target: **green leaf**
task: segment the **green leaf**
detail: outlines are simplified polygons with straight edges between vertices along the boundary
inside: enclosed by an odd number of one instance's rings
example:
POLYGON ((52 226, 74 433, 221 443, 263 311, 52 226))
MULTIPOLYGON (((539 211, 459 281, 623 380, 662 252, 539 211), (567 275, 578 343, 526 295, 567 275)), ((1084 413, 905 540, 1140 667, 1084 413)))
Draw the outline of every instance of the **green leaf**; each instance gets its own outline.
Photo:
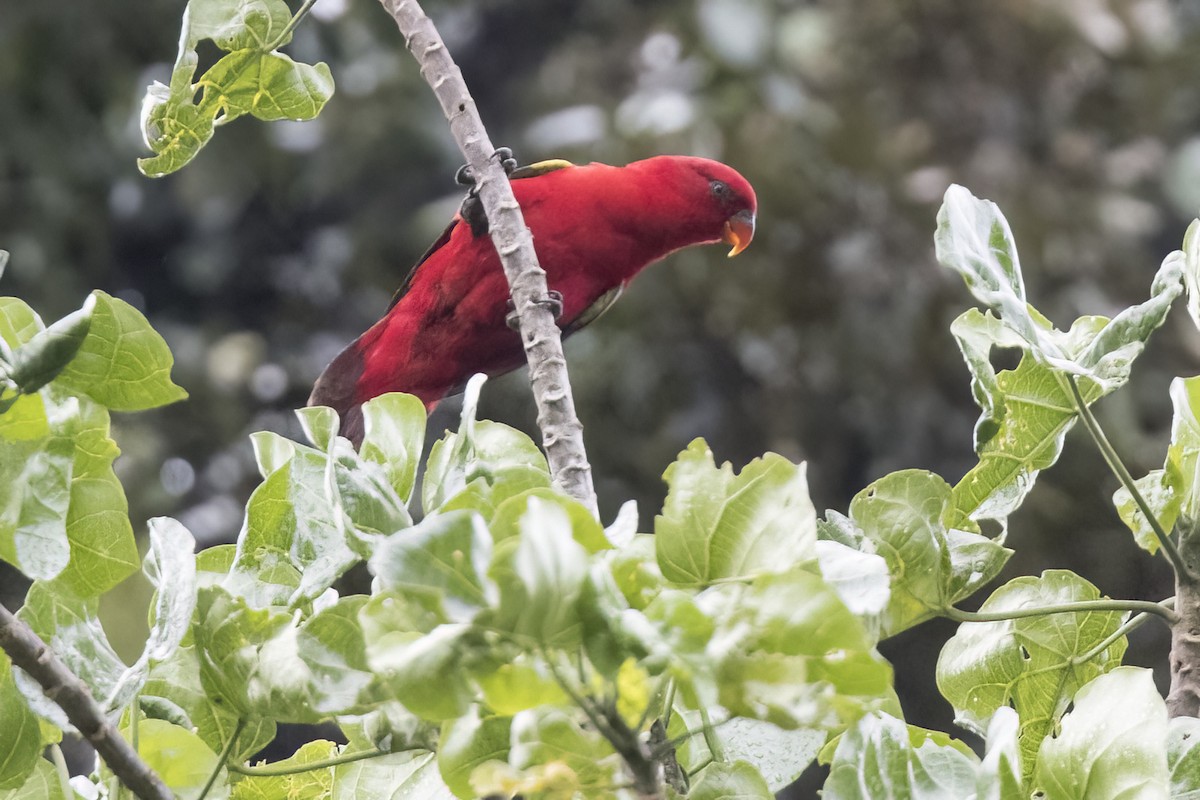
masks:
MULTIPOLYGON (((99 598, 79 596, 62 584, 38 581, 33 583, 18 614, 42 640, 46 642, 65 666, 85 683, 100 706, 107 712, 112 712, 128 703, 138 686, 125 684, 122 680, 127 668, 111 647, 98 616, 99 598), (120 685, 124 694, 114 693, 120 685)), ((33 710, 66 730, 73 730, 61 709, 44 695, 41 686, 21 670, 15 673, 18 687, 33 710)))
POLYGON ((1047 798, 1095 798, 1166 797, 1168 778, 1167 738, 1168 728, 1165 703, 1155 687, 1150 670, 1128 667, 1119 667, 1108 673, 1097 677, 1079 689, 1075 696, 1073 711, 1062 718, 1057 735, 1044 739, 1038 753, 1033 786, 1047 798))
POLYGON ((156 177, 175 170, 189 162, 212 136, 214 125, 248 113, 265 120, 315 118, 335 89, 326 64, 299 64, 272 48, 286 44, 291 36, 282 34, 292 17, 283 0, 190 0, 184 15, 178 53, 169 86, 156 82, 149 87, 142 106, 141 125, 146 144, 156 155, 137 162, 144 174, 156 177), (202 39, 211 39, 226 54, 196 82, 192 83, 199 60, 196 49, 202 39))
POLYGON ((804 465, 796 465, 773 453, 749 463, 738 476, 727 462, 717 469, 711 451, 702 439, 695 440, 664 473, 669 489, 662 514, 654 519, 658 562, 665 579, 684 586, 703 586, 724 578, 747 578, 767 572, 779 572, 815 558, 816 524, 815 511, 809 498, 804 465))
POLYGON ((58 579, 81 595, 100 595, 137 570, 139 560, 123 487, 113 471, 113 462, 121 452, 110 436, 110 422, 107 410, 85 398, 60 397, 53 383, 43 391, 55 436, 69 439, 74 444, 74 458, 71 475, 70 503, 66 524, 67 536, 71 544, 72 558, 58 579), (50 411, 52 401, 57 410, 50 411))
POLYGON ((543 661, 529 656, 518 656, 512 663, 504 663, 475 675, 487 707, 497 714, 509 715, 541 705, 569 705, 570 700, 551 674, 543 661))
POLYGON ((977 526, 962 515, 954 505, 950 486, 939 476, 923 470, 904 470, 877 480, 854 497, 850 505, 850 519, 887 563, 892 582, 890 599, 882 628, 889 636, 937 615, 993 578, 1012 553, 1000 543, 979 534, 977 526))
POLYGON ((39 761, 43 747, 37 717, 24 701, 14 682, 12 666, 8 656, 0 651, 0 720, 4 721, 0 728, 0 798, 4 797, 6 789, 15 789, 25 784, 30 773, 39 761))
POLYGON ((818 576, 802 569, 786 573, 761 576, 750 585, 726 584, 708 590, 699 597, 700 606, 717 624, 707 651, 715 664, 720 703, 736 715, 768 720, 782 727, 836 727, 849 721, 890 695, 891 667, 873 651, 871 639, 832 589, 818 576))
MULTIPOLYGON (((299 771, 291 774, 272 776, 240 776, 238 781, 233 784, 232 800, 326 800, 337 796, 333 793, 336 767, 326 767, 299 771)), ((341 753, 337 743, 325 740, 309 741, 288 758, 271 764, 274 768, 302 767, 336 757, 341 753)))
MULTIPOLYGON (((0 788, 0 800, 68 800, 64 797, 61 780, 55 767, 48 761, 39 758, 34 761, 31 772, 27 772, 23 783, 7 790, 0 788)), ((76 800, 74 796, 69 800, 76 800)))
POLYGON ((1184 264, 1184 282, 1187 294, 1187 309, 1195 325, 1200 329, 1200 219, 1195 219, 1187 228, 1183 242, 1184 264))
POLYGON ((334 92, 334 83, 328 67, 325 63, 310 65, 296 62, 286 55, 276 52, 266 52, 256 49, 239 49, 225 55, 198 80, 196 86, 204 92, 201 109, 210 109, 230 120, 247 113, 263 121, 314 119, 334 92))
MULTIPOLYGON (((996 320, 970 309, 952 323, 952 330, 973 373, 973 390, 983 412, 975 428, 975 447, 980 462, 966 474, 954 488, 955 506, 973 519, 1004 519, 1018 507, 1032 488, 1040 471, 1054 464, 1061 453, 1064 437, 1077 420, 1073 397, 1062 376, 1029 354, 1023 356, 1015 370, 992 373, 986 348, 981 354, 974 349, 985 336, 981 331, 995 330, 996 320)), ((1079 388, 1089 404, 1100 397, 1100 388, 1086 380, 1079 388)), ((997 340, 997 346, 1008 346, 1012 343, 1004 338, 997 340)))
POLYGON ((74 459, 74 443, 64 436, 52 436, 43 398, 36 394, 18 398, 14 405, 0 417, 0 484, 3 488, 0 503, 0 557, 15 566, 31 578, 41 580, 51 579, 61 573, 70 560, 70 543, 67 536, 66 523, 71 494, 71 482, 74 459))
POLYGON ((367 798, 383 800, 453 800, 454 796, 444 784, 439 774, 435 753, 409 750, 340 765, 334 769, 333 798, 367 798))
MULTIPOLYGON (((1172 425, 1171 443, 1164 466, 1165 478, 1179 504, 1178 514, 1185 522, 1184 529, 1192 528, 1200 518, 1200 377, 1187 378, 1175 378, 1171 383, 1170 394, 1174 411, 1172 425)), ((1165 523, 1170 521, 1169 504, 1159 520, 1165 523)), ((1172 530, 1168 524, 1166 530, 1172 530)))
POLYGON ((693 785, 687 796, 690 800, 773 800, 774 795, 763 778, 751 764, 745 761, 736 760, 728 763, 716 762, 711 764, 700 773, 698 782, 693 785))
POLYGON ((41 319, 24 301, 14 297, 0 297, 0 337, 11 351, 30 341, 33 337, 45 327, 41 319))
POLYGON ((582 626, 578 605, 588 573, 588 552, 574 539, 570 515, 560 505, 532 496, 519 522, 519 537, 515 547, 497 553, 490 574, 500 589, 500 602, 490 626, 552 647, 570 647, 581 642, 582 626))
MULTIPOLYGON (((178 798, 197 797, 214 770, 218 769, 218 756, 193 732, 160 720, 152 719, 141 719, 138 724, 139 740, 138 753, 149 767, 157 773, 178 798)), ((221 766, 216 782, 206 797, 218 800, 229 796, 228 778, 225 769, 221 766)))
POLYGON ((268 431, 259 431, 251 434, 250 437, 257 465, 262 478, 266 479, 274 472, 288 463, 296 454, 296 444, 276 433, 268 431))
MULTIPOLYGON (((199 659, 195 647, 182 647, 175 650, 167 660, 151 666, 149 676, 139 695, 142 711, 152 718, 168 712, 177 722, 183 718, 211 751, 218 752, 222 751, 236 727, 240 714, 218 694, 207 691, 201 683, 199 659)), ((231 758, 236 761, 246 760, 273 739, 275 734, 275 721, 270 718, 249 718, 239 737, 231 758)))
POLYGON ((297 625, 292 613, 269 609, 254 609, 219 586, 200 588, 194 633, 203 684, 211 692, 221 695, 244 717, 268 717, 291 722, 313 722, 334 714, 364 713, 370 705, 384 698, 367 663, 366 648, 356 619, 367 598, 353 597, 340 600, 297 625))
POLYGON ((981 303, 997 311, 1002 322, 1023 341, 1023 346, 1041 363, 1062 372, 1088 378, 1106 393, 1126 383, 1131 365, 1151 333, 1162 324, 1173 300, 1183 291, 1184 253, 1170 253, 1156 274, 1148 301, 1125 310, 1111 321, 1104 318, 1082 318, 1065 334, 1054 329, 1047 320, 1027 303, 1015 243, 1006 221, 994 203, 976 198, 961 186, 950 186, 939 214, 935 245, 939 262, 961 274, 970 290, 981 303))
POLYGON ((822 539, 815 543, 821 575, 837 594, 850 611, 861 619, 872 633, 872 638, 877 638, 880 618, 889 604, 891 591, 890 586, 891 580, 886 559, 873 552, 865 552, 836 541, 822 539))
POLYGON ((194 537, 181 523, 168 517, 157 517, 149 520, 150 550, 144 562, 144 571, 156 590, 154 613, 149 637, 144 650, 144 657, 152 661, 162 661, 170 657, 188 631, 195 608, 197 580, 194 537))
POLYGON ((437 765, 443 780, 456 797, 466 800, 472 800, 476 797, 470 779, 472 772, 482 763, 493 760, 508 762, 512 718, 507 716, 494 716, 480 717, 476 706, 467 714, 444 724, 437 752, 437 765))
POLYGON ((496 587, 486 576, 492 553, 492 539, 481 517, 473 511, 456 511, 429 517, 403 535, 383 540, 368 564, 382 589, 431 596, 444 621, 468 622, 479 609, 495 602, 496 587))
POLYGON ((1024 793, 1018 740, 1019 730, 1019 719, 1015 710, 1008 705, 998 708, 987 726, 986 751, 979 769, 977 781, 977 800, 1024 800, 1028 795, 1024 793))
POLYGON ((864 716, 841 737, 835 752, 829 775, 821 795, 828 800, 872 800, 885 797, 891 800, 905 800, 923 798, 960 798, 974 796, 977 760, 969 749, 940 732, 933 732, 907 725, 902 721, 880 712, 864 716))
MULTIPOLYGON (((779 792, 795 781, 814 759, 828 736, 828 731, 805 728, 785 730, 771 723, 757 720, 736 717, 719 726, 718 735, 727 760, 749 762, 762 778, 771 792, 779 792)), ((694 749, 703 749, 703 737, 694 737, 688 741, 694 749)))
MULTIPOLYGON (((1134 482, 1140 495, 1148 504, 1155 518, 1165 531, 1171 532, 1180 513, 1183 498, 1173 484, 1178 483, 1181 477, 1177 473, 1169 474, 1167 470, 1154 470, 1134 482)), ((1131 531, 1137 544, 1153 555, 1160 548, 1160 541, 1128 489, 1122 486, 1114 492, 1113 502, 1121 519, 1131 531)), ((1168 469, 1175 465, 1168 456, 1168 469)))
POLYGON ((605 557, 614 581, 629 605, 636 609, 644 609, 665 587, 665 580, 658 566, 655 549, 655 540, 653 534, 637 534, 629 544, 616 550, 606 552, 605 557))
POLYGON ((397 495, 407 504, 412 495, 424 440, 427 416, 424 404, 414 396, 400 393, 388 393, 369 400, 362 407, 364 434, 360 451, 362 458, 383 466, 397 495))
POLYGON ((1037 343, 1038 335, 1030 315, 1015 242, 1007 221, 994 203, 976 198, 963 186, 951 185, 946 191, 943 203, 938 213, 935 240, 936 257, 941 264, 958 272, 977 299, 988 307, 997 309, 1007 324, 1027 342, 1037 343))
MULTIPOLYGON (((1012 704, 1020 716, 1020 750, 1026 781, 1032 771, 1039 745, 1058 723, 1078 687, 1119 665, 1127 643, 1123 636, 1086 661, 1076 660, 1115 632, 1127 615, 1119 612, 1082 612, 1057 614, 986 623, 964 623, 943 648, 937 667, 938 689, 955 706, 958 723, 981 734, 986 721, 1001 707, 1012 704)), ((1050 570, 1038 577, 1020 577, 999 588, 981 607, 980 611, 995 612, 1098 599, 1099 591, 1087 581, 1068 571, 1050 570)))
POLYGON ((509 762, 517 771, 553 765, 566 767, 570 779, 563 782, 577 786, 583 797, 597 796, 619 782, 622 776, 622 763, 607 740, 593 730, 583 728, 574 717, 561 709, 544 707, 521 712, 512 718, 511 741, 509 762))
POLYGON ((95 297, 90 297, 81 309, 59 320, 47 328, 36 333, 33 337, 16 349, 12 356, 11 367, 7 369, 7 377, 22 393, 29 394, 35 392, 62 372, 76 355, 86 338, 92 319, 95 297))
POLYGON ((297 604, 314 599, 322 593, 344 572, 359 561, 359 556, 348 544, 345 523, 337 507, 327 477, 328 458, 306 448, 270 474, 252 494, 247 507, 246 523, 238 541, 238 556, 233 570, 250 583, 256 582, 264 553, 282 553, 301 576, 299 584, 289 596, 269 595, 262 598, 268 604, 297 604))
POLYGON ((1200 795, 1200 746, 1200 719, 1192 717, 1174 717, 1169 720, 1168 729, 1167 755, 1169 771, 1170 797, 1182 800, 1193 800, 1200 795))
POLYGON ((453 719, 466 713, 475 698, 475 693, 468 681, 466 671, 472 651, 481 649, 484 645, 468 643, 473 636, 471 627, 461 624, 446 624, 437 627, 427 634, 411 631, 365 632, 367 659, 371 669, 381 677, 390 693, 413 713, 426 720, 437 721, 453 719))
POLYGON ((86 394, 101 405, 115 411, 136 411, 157 407, 186 398, 188 394, 170 380, 173 358, 164 340, 149 324, 141 313, 124 301, 98 290, 92 294, 95 304, 87 334, 76 355, 57 378, 57 383, 72 393, 86 394))

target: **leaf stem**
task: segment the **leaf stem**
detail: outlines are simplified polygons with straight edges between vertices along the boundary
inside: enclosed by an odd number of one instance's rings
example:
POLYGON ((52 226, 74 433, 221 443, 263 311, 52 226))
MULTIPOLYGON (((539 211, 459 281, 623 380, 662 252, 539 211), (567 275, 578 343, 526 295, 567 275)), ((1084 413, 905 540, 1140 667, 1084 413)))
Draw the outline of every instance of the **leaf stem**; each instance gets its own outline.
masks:
POLYGON ((391 754, 390 752, 377 749, 373 749, 349 754, 345 754, 321 760, 303 764, 295 764, 283 766, 271 765, 256 767, 250 767, 232 764, 227 766, 229 770, 242 775, 263 777, 282 776, 335 767, 340 765, 391 754))
POLYGON ((1152 601, 1100 599, 996 611, 967 611, 951 607, 946 608, 942 615, 958 622, 994 622, 1064 613, 1076 613, 1124 611, 1138 612, 1157 615, 1172 625, 1179 621, 1178 615, 1170 609, 1152 601))
MULTIPOLYGON (((1143 612, 1126 621, 1111 634, 1089 650, 1070 659, 1072 664, 1082 664, 1100 655, 1114 643, 1142 625, 1150 618, 1150 614, 1143 612)), ((1174 602, 1174 597, 1161 602, 1164 607, 1174 602)))
POLYGON ((73 790, 70 786, 70 772, 64 756, 58 744, 52 744, 49 748, 52 761, 56 769, 61 789, 65 799, 73 798, 75 794, 73 790))
POLYGON ((1080 417, 1110 468, 1124 487, 1128 491, 1147 521, 1160 543, 1165 554, 1178 574, 1194 577, 1181 556, 1174 542, 1163 528, 1160 522, 1139 490, 1131 474, 1103 431, 1082 395, 1074 376, 1066 375, 1065 377, 1080 417))
POLYGON ((702 726, 702 731, 705 743, 713 759, 718 762, 725 762, 726 759, 723 747, 720 741, 716 736, 715 727, 712 722, 707 709, 702 704, 698 710, 701 718, 702 726))
MULTIPOLYGON (((246 723, 244 719, 239 718, 234 729, 221 752, 214 768, 198 796, 197 800, 203 800, 214 785, 222 767, 227 765, 226 763, 232 752, 238 738, 244 728, 246 723)), ((232 765, 228 765, 231 770, 232 765)))
POLYGON ((305 2, 291 19, 280 34, 268 45, 264 48, 264 52, 270 52, 275 50, 286 41, 287 37, 292 33, 299 23, 307 14, 317 0, 305 0, 305 2))

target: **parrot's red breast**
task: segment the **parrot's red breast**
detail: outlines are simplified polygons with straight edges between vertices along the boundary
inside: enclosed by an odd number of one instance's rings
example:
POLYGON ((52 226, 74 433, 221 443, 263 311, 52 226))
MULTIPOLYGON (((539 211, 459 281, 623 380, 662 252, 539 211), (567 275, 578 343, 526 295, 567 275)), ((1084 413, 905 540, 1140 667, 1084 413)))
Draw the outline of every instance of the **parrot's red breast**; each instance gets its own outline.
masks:
MULTIPOLYGON (((742 251, 753 235, 757 199, 749 183, 730 166, 696 157, 660 156, 618 167, 596 163, 580 166, 554 161, 516 172, 512 184, 550 288, 563 296, 559 324, 566 336, 594 319, 639 271, 674 251, 691 245, 725 242, 733 246, 730 256, 742 251)), ((506 325, 509 288, 490 236, 458 215, 411 273, 384 317, 338 355, 316 382, 308 405, 331 405, 342 416, 342 435, 358 442, 362 437, 361 403, 385 392, 402 391, 418 396, 430 410, 445 396, 458 390, 473 373, 501 374, 526 363, 520 336, 506 325)))

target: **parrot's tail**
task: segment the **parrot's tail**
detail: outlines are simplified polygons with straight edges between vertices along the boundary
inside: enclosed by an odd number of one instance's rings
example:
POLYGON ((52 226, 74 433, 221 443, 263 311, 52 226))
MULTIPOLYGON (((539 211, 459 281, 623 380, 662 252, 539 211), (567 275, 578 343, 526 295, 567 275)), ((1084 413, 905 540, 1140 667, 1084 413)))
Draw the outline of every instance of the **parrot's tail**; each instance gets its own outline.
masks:
POLYGON ((341 420, 339 435, 346 437, 357 447, 361 444, 364 432, 361 405, 364 399, 358 396, 357 382, 362 373, 364 360, 356 341, 341 351, 325 369, 315 382, 313 390, 307 402, 308 406, 330 406, 337 412, 341 420))

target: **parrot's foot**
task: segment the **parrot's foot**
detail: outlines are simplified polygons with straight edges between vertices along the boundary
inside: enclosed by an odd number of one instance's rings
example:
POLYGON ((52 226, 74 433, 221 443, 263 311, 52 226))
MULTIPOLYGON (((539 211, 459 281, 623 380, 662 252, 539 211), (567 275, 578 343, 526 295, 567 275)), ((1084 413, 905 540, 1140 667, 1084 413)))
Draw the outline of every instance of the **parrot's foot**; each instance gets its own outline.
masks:
MULTIPOLYGON (((511 148, 501 147, 494 151, 492 158, 497 159, 507 175, 510 174, 517 169, 518 165, 511 148)), ((469 164, 464 164, 457 171, 455 175, 455 182, 462 186, 474 188, 476 180, 469 164)))
MULTIPOLYGON (((549 309, 553 315, 556 322, 561 318, 563 309, 563 298, 561 293, 555 290, 548 290, 547 295, 533 302, 538 305, 549 309)), ((506 324, 514 331, 519 331, 519 316, 516 311, 514 301, 509 297, 507 304, 506 324)))

